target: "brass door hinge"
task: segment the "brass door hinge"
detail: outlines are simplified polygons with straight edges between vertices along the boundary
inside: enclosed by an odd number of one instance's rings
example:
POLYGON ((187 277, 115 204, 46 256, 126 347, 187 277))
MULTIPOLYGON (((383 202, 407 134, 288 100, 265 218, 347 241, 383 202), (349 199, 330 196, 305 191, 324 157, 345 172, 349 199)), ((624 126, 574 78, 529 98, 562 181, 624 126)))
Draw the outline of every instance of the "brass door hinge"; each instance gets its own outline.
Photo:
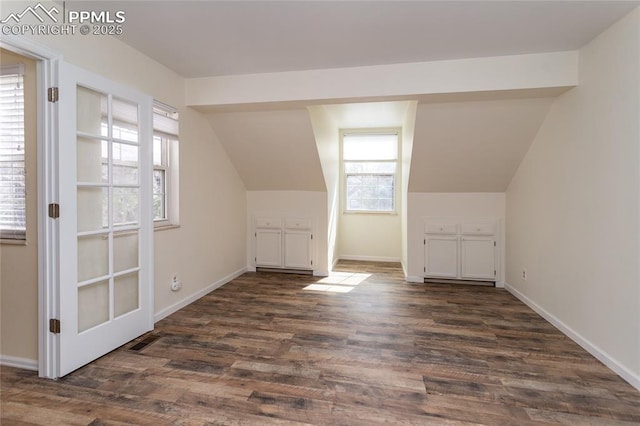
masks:
POLYGON ((58 101, 59 99, 59 91, 58 87, 50 87, 47 92, 48 94, 48 101, 54 103, 58 101))
POLYGON ((49 330, 51 333, 58 334, 60 333, 60 320, 58 319, 50 319, 49 324, 49 330))
POLYGON ((51 203, 48 207, 48 214, 50 218, 55 218, 53 219, 59 218, 60 214, 60 208, 59 204, 55 203, 51 203))

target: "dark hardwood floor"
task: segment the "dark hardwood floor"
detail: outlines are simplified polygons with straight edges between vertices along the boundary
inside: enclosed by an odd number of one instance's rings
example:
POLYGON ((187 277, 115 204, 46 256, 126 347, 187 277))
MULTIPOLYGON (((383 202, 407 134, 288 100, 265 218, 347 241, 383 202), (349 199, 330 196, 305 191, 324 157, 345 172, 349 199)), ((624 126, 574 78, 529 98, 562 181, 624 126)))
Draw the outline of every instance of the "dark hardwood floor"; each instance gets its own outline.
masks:
POLYGON ((420 424, 455 424, 518 425, 553 424, 604 425, 640 424, 640 393, 504 290, 475 286, 432 284, 407 284, 397 264, 341 262, 331 279, 272 273, 248 273, 158 323, 154 331, 57 381, 39 379, 34 372, 1 368, 1 425, 206 424, 281 424, 298 423, 323 425, 420 424))

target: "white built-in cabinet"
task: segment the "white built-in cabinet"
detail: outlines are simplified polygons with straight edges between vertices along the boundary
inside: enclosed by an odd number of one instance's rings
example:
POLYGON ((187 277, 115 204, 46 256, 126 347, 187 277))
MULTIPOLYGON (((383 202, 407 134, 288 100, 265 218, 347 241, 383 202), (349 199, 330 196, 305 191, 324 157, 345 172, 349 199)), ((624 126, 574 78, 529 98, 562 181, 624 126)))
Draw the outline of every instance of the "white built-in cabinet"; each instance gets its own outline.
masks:
POLYGON ((451 220, 440 219, 438 220, 427 220, 425 224, 424 250, 424 275, 428 278, 436 278, 470 280, 495 281, 497 273, 496 268, 496 224, 484 222, 455 222, 451 220))
POLYGON ((262 267, 288 269, 313 270, 313 231, 312 220, 303 218, 257 218, 255 222, 255 255, 254 259, 256 267, 262 267))

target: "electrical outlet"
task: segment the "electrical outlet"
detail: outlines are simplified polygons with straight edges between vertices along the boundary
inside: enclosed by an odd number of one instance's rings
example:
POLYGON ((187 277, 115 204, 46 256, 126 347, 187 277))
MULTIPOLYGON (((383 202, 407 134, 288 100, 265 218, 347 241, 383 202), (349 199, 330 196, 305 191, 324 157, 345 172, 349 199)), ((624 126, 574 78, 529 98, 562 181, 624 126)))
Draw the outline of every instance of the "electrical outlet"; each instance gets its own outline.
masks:
POLYGON ((170 287, 173 292, 177 291, 181 289, 181 282, 179 281, 177 273, 174 273, 171 277, 170 283, 170 287))
POLYGON ((522 279, 526 281, 527 279, 527 270, 525 267, 522 271, 522 279))

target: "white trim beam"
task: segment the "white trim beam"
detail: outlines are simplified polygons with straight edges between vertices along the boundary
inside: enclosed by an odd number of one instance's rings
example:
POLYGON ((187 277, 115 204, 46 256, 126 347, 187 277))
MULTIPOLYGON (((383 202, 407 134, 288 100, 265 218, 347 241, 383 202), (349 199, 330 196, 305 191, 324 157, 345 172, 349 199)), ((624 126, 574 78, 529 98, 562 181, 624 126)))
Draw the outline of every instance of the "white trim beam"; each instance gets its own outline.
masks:
POLYGON ((400 64, 333 69, 313 70, 186 79, 185 98, 187 105, 204 110, 212 110, 243 105, 259 105, 272 103, 323 102, 353 100, 373 100, 407 98, 433 94, 465 93, 573 87, 578 84, 578 51, 560 52, 400 64))

